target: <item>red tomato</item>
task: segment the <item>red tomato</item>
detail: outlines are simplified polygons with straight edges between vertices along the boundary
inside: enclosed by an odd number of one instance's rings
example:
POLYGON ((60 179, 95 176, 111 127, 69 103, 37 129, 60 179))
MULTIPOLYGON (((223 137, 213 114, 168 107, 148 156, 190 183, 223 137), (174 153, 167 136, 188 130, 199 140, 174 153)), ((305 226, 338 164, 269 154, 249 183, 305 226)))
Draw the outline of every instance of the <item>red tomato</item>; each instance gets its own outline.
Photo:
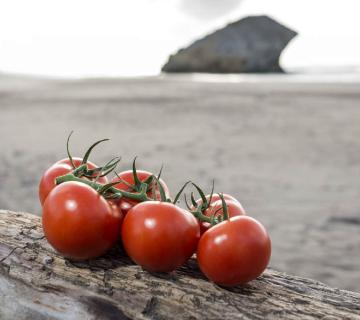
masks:
POLYGON ((197 253, 197 258, 199 266, 203 273, 212 281, 220 285, 229 286, 233 286, 243 284, 256 278, 261 275, 266 268, 269 262, 271 253, 271 242, 266 230, 259 222, 252 218, 247 216, 236 216, 213 227, 203 234, 199 242, 197 253))
MULTIPOLYGON (((229 200, 240 203, 237 199, 232 196, 228 194, 222 194, 225 200, 229 200)), ((217 194, 213 194, 211 198, 210 204, 216 201, 221 200, 220 196, 217 194)), ((196 203, 199 205, 203 203, 202 199, 201 198, 197 200, 196 203)), ((210 195, 206 195, 207 202, 208 201, 210 200, 210 195)))
MULTIPOLYGON (((225 201, 227 206, 227 210, 229 217, 239 216, 241 215, 245 215, 245 211, 241 204, 237 201, 229 200, 224 198, 225 201)), ((222 201, 221 199, 216 201, 211 201, 209 208, 205 210, 203 214, 208 217, 215 215, 215 217, 223 216, 223 208, 222 201)), ((199 221, 201 234, 202 234, 206 231, 211 228, 211 224, 207 222, 199 221)))
POLYGON ((83 260, 97 257, 102 255, 114 245, 119 238, 120 228, 122 220, 122 216, 119 210, 115 210, 108 202, 93 189, 87 185, 79 182, 66 182, 61 184, 52 190, 44 202, 42 220, 44 234, 51 245, 59 252, 66 257, 76 260, 83 260))
MULTIPOLYGON (((61 160, 57 162, 48 169, 43 175, 40 182, 39 187, 39 198, 42 206, 47 196, 50 192, 56 186, 55 181, 56 178, 71 172, 73 169, 70 160, 67 158, 61 160)), ((74 163, 76 167, 80 166, 82 162, 82 158, 73 158, 74 163)), ((104 184, 108 183, 108 179, 105 177, 100 177, 98 182, 104 184)), ((91 162, 87 162, 88 168, 93 169, 97 168, 97 166, 91 162)))
MULTIPOLYGON (((132 169, 118 174, 118 177, 113 178, 112 183, 120 180, 125 181, 113 186, 117 189, 129 192, 136 192, 128 185, 133 186, 135 183, 132 169)), ((129 210, 138 203, 138 201, 130 199, 123 198, 118 201, 118 205, 125 216, 129 210)), ((143 182, 150 176, 154 174, 143 170, 137 170, 137 174, 140 181, 143 182)), ((169 198, 170 194, 169 189, 164 181, 160 178, 160 182, 165 192, 166 197, 169 198)), ((155 192, 155 196, 156 200, 161 200, 160 192, 157 186, 155 192)), ((149 190, 147 194, 151 198, 153 195, 153 191, 149 190)))
MULTIPOLYGON (((82 163, 82 160, 84 159, 77 157, 73 157, 72 159, 75 166, 75 167, 79 167, 82 163)), ((66 164, 71 166, 71 162, 69 158, 65 158, 63 159, 58 161, 55 163, 62 164, 66 164)), ((88 161, 88 163, 91 170, 93 165, 94 168, 95 166, 95 165, 88 161)))
POLYGON ((124 247, 131 259, 148 271, 155 272, 169 272, 174 270, 186 262, 192 255, 196 249, 200 235, 199 227, 197 221, 191 213, 180 208, 170 203, 154 201, 147 201, 139 204, 133 207, 124 218, 122 229, 122 239, 124 247))

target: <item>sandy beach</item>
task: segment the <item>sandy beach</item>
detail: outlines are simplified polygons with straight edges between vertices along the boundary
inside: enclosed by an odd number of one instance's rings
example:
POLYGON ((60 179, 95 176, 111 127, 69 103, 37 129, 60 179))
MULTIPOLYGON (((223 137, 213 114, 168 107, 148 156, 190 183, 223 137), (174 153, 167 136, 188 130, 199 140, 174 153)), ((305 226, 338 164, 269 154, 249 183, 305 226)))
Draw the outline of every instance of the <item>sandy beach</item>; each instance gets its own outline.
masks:
POLYGON ((111 141, 99 146, 91 159, 100 165, 113 156, 123 156, 120 169, 127 168, 135 155, 139 157, 138 166, 155 172, 165 163, 163 177, 174 191, 190 178, 210 190, 211 179, 215 177, 217 190, 232 194, 242 202, 248 213, 261 221, 268 229, 272 237, 273 249, 271 267, 294 274, 313 278, 339 288, 360 291, 360 84, 334 83, 204 81, 201 77, 196 79, 186 76, 175 76, 134 79, 52 80, 37 78, 0 75, 0 208, 41 214, 37 193, 37 186, 42 172, 55 161, 65 157, 65 140, 70 130, 75 130, 72 142, 73 154, 81 156, 87 146, 97 139, 110 137, 111 141))

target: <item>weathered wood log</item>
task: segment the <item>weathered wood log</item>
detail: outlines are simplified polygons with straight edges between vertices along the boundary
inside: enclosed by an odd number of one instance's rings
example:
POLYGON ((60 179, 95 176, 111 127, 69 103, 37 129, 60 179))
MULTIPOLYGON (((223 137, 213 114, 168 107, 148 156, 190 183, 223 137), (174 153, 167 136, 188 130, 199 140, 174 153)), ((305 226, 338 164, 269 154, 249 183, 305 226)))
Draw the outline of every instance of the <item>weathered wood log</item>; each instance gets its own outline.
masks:
POLYGON ((150 274, 132 263, 122 252, 120 248, 115 248, 104 257, 87 262, 77 263, 66 260, 54 251, 43 236, 40 218, 31 214, 0 211, 0 319, 176 319, 339 319, 360 319, 360 294, 331 288, 316 281, 292 276, 269 269, 258 279, 246 285, 233 288, 221 288, 206 280, 199 270, 195 260, 191 259, 185 266, 170 274, 150 274))

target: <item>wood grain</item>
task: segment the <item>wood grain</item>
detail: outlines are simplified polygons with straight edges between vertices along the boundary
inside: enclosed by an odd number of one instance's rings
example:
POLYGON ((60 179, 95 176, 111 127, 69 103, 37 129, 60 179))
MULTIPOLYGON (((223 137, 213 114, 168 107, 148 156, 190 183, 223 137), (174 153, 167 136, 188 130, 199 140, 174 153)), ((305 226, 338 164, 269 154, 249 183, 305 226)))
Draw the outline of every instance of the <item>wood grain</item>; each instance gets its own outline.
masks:
POLYGON ((246 285, 228 289, 219 287, 206 280, 199 270, 195 260, 191 259, 185 266, 170 274, 150 274, 132 263, 124 254, 120 248, 115 248, 104 257, 86 262, 72 262, 63 258, 50 247, 43 235, 40 218, 34 215, 0 210, 0 319, 176 319, 339 319, 360 319, 360 294, 332 288, 313 280, 292 276, 269 269, 258 279, 246 285))

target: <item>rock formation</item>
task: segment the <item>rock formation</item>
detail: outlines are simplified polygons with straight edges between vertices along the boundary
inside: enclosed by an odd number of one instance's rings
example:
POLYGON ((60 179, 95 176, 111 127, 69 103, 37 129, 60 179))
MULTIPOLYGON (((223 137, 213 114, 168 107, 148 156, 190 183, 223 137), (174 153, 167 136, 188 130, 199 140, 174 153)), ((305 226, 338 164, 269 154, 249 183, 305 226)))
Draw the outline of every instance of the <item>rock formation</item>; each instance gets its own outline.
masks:
POLYGON ((298 33, 280 24, 274 20, 266 16, 250 16, 230 24, 224 28, 216 31, 195 42, 188 47, 180 50, 175 55, 171 55, 168 62, 162 68, 162 72, 197 72, 220 73, 243 73, 282 72, 279 62, 280 55, 282 51, 286 46, 298 33))

